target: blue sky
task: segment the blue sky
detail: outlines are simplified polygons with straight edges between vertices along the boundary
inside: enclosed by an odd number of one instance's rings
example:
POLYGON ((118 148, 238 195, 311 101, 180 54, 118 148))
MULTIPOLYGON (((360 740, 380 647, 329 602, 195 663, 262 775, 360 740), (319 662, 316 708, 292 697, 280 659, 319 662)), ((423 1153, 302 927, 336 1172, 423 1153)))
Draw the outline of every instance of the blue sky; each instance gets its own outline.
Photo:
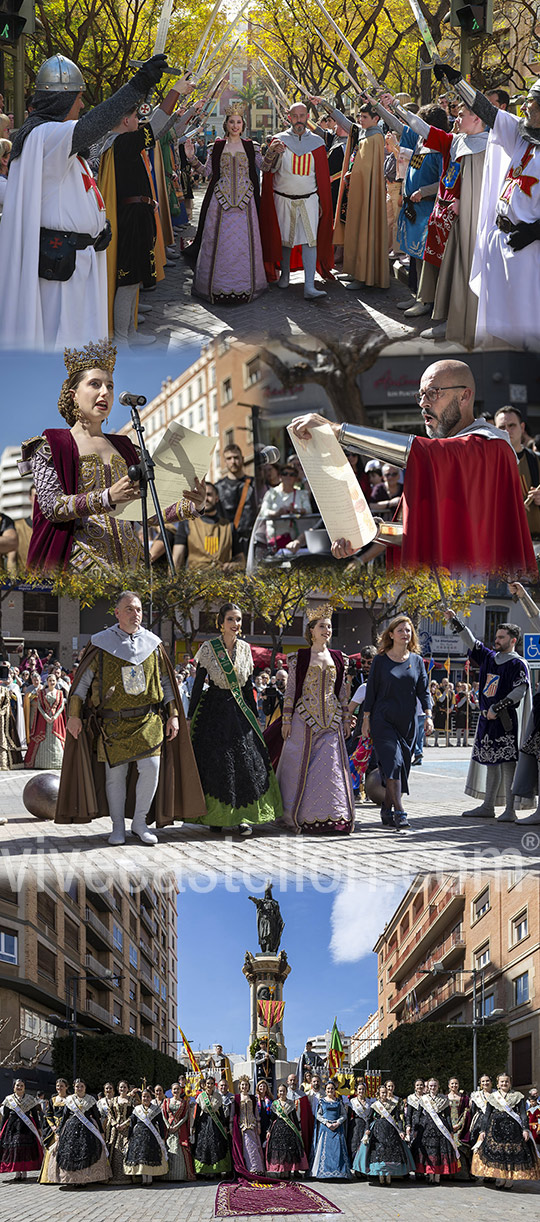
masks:
MULTIPOLYGON (((23 440, 40 433, 45 427, 62 427, 63 423, 57 408, 59 392, 66 373, 62 353, 9 352, 2 353, 2 400, 0 414, 0 453, 6 446, 17 445, 23 440)), ((161 389, 162 382, 168 377, 176 378, 200 356, 200 346, 194 346, 168 351, 161 349, 154 353, 145 348, 143 352, 119 351, 115 371, 115 402, 110 419, 110 430, 118 429, 129 417, 129 410, 118 405, 118 394, 125 390, 144 394, 150 401, 161 389)))
MULTIPOLYGON (((290 886, 284 893, 274 886, 274 896, 279 899, 285 926, 280 947, 286 951, 292 969, 284 988, 285 1009, 284 1029, 288 1055, 292 1060, 301 1053, 306 1039, 331 1029, 336 1014, 340 1028, 351 1035, 377 1007, 377 971, 372 946, 411 882, 405 879, 394 888, 360 883, 325 895, 307 883, 301 893, 290 886)), ((197 894, 189 888, 180 893, 178 929, 179 975, 179 1023, 195 1051, 221 1041, 225 1051, 245 1052, 249 1034, 249 986, 241 971, 246 950, 258 953, 255 906, 247 899, 250 894, 260 896, 264 890, 262 881, 257 887, 240 885, 235 893, 220 885, 207 894, 197 894)))

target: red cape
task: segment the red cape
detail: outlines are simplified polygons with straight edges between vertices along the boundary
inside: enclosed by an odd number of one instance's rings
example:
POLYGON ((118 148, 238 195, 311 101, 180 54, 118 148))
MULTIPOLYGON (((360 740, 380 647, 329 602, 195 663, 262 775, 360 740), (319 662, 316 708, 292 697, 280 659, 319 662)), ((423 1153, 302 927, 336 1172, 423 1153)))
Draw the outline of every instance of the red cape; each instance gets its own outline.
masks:
POLYGON ((474 435, 444 439, 414 438, 405 472, 403 498, 403 540, 401 561, 403 568, 434 566, 457 570, 471 569, 476 572, 537 573, 537 566, 526 516, 515 454, 508 442, 474 435))
MULTIPOLYGON (((317 270, 324 279, 332 279, 332 269, 334 265, 334 256, 332 240, 333 230, 333 210, 330 177, 326 147, 322 145, 313 151, 318 196, 321 209, 317 234, 317 270)), ((272 281, 277 280, 282 256, 282 241, 274 202, 273 175, 269 172, 263 174, 260 213, 259 217, 264 261, 267 280, 272 281)), ((294 246, 291 256, 291 271, 302 268, 301 246, 294 246)))

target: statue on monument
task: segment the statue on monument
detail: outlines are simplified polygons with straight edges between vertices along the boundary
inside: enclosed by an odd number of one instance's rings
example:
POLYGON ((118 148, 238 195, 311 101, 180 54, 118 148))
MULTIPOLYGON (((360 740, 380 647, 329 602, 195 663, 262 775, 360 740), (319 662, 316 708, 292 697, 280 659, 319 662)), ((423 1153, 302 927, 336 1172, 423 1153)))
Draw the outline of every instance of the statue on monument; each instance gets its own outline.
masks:
POLYGON ((272 883, 268 881, 263 898, 248 897, 257 907, 257 924, 259 945, 263 953, 277 954, 284 926, 278 901, 272 897, 272 883))

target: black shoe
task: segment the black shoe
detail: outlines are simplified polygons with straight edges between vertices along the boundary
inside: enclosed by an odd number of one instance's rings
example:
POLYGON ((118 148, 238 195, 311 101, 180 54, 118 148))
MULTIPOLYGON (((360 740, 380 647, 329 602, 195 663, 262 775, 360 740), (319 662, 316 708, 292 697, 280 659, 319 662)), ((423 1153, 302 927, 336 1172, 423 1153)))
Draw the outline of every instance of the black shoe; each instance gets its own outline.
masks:
POLYGON ((393 827, 393 818, 392 811, 386 808, 382 807, 380 812, 381 816, 381 822, 384 827, 393 827))
POLYGON ((423 761, 421 755, 420 757, 414 758, 412 761, 412 766, 421 766, 423 761))

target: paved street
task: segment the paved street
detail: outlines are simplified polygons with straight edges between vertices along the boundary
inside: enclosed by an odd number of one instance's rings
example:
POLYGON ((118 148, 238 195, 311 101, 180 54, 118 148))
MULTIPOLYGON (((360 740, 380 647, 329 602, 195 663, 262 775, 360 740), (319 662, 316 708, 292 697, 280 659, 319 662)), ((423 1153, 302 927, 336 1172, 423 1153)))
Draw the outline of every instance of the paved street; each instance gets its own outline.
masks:
MULTIPOLYGON (((52 1186, 38 1186, 34 1181, 23 1184, 6 1183, 12 1177, 0 1176, 0 1222, 21 1218, 26 1222, 72 1222, 76 1217, 83 1222, 134 1222, 209 1222, 214 1218, 215 1186, 208 1184, 193 1185, 156 1183, 149 1189, 126 1187, 98 1187, 68 1192, 61 1191, 52 1186)), ((414 1222, 425 1219, 431 1222, 460 1222, 465 1213, 477 1222, 492 1222, 498 1215, 506 1222, 538 1218, 540 1190, 539 1184, 522 1184, 503 1194, 479 1184, 462 1183, 429 1187, 408 1181, 384 1188, 364 1182, 348 1184, 314 1181, 311 1185, 341 1210, 344 1221, 373 1222, 374 1217, 386 1222, 414 1222)), ((300 1222, 311 1215, 287 1215, 287 1222, 300 1222)), ((340 1215, 314 1215, 328 1218, 340 1215)), ((252 1222, 262 1215, 251 1215, 252 1222)))
MULTIPOLYGON (((396 307, 396 302, 407 297, 407 288, 393 280, 388 291, 375 288, 365 288, 360 293, 347 291, 339 279, 317 286, 327 288, 328 297, 315 303, 305 301, 303 295, 303 273, 294 273, 291 278, 291 287, 285 292, 274 284, 256 301, 237 306, 213 305, 191 296, 192 271, 181 257, 174 267, 167 267, 165 277, 152 292, 141 294, 141 301, 153 305, 152 313, 142 327, 143 332, 156 334, 159 346, 174 346, 207 341, 226 329, 232 330, 237 338, 249 339, 253 342, 302 332, 312 333, 322 338, 339 337, 350 339, 355 333, 363 337, 378 331, 387 333, 390 339, 399 340, 418 333, 431 324, 424 318, 408 321, 396 307)), ((194 210, 194 225, 181 233, 185 242, 193 238, 204 191, 197 189, 194 210)), ((177 251, 181 242, 177 238, 177 251)))
POLYGON ((59 878, 88 869, 127 878, 134 873, 146 876, 175 871, 182 885, 203 893, 224 877, 228 886, 253 885, 250 880, 265 878, 271 870, 276 883, 293 883, 299 889, 306 883, 329 892, 349 881, 408 878, 417 871, 456 872, 507 869, 518 865, 538 869, 540 862, 540 828, 520 829, 519 824, 503 824, 489 820, 461 818, 461 811, 476 804, 462 795, 470 751, 451 747, 426 750, 423 767, 411 770, 411 793, 406 805, 412 825, 409 831, 382 830, 378 809, 369 803, 357 806, 357 825, 353 836, 288 836, 272 830, 256 833, 247 841, 184 824, 161 830, 157 848, 146 848, 135 841, 114 849, 106 841, 111 828, 108 819, 93 820, 92 824, 59 826, 35 818, 24 809, 21 793, 31 773, 20 771, 0 774, 0 815, 9 818, 0 828, 0 854, 4 869, 14 881, 25 863, 59 878))

